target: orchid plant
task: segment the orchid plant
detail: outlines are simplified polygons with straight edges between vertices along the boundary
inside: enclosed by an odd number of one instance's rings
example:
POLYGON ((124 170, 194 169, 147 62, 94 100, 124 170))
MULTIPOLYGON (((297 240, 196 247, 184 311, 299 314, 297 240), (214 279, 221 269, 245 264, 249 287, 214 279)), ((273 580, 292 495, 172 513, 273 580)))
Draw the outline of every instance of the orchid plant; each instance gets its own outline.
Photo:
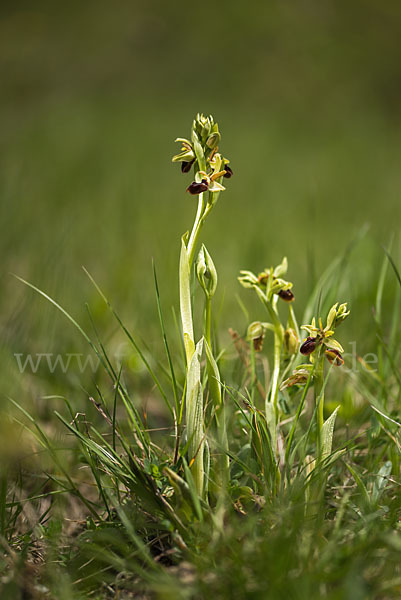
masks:
MULTIPOLYGON (((200 364, 204 348, 206 355, 209 392, 214 403, 214 415, 217 427, 219 443, 226 449, 227 441, 219 370, 213 354, 211 335, 211 304, 217 285, 217 273, 211 257, 203 244, 196 260, 196 272, 199 283, 205 294, 205 314, 203 336, 196 343, 193 321, 193 314, 191 294, 191 272, 202 226, 225 188, 222 184, 223 178, 230 179, 234 172, 228 165, 229 161, 219 151, 220 135, 218 125, 211 116, 207 117, 199 113, 193 121, 190 139, 177 138, 177 142, 181 143, 181 152, 173 157, 173 162, 180 162, 182 173, 188 173, 193 169, 194 175, 193 180, 187 187, 188 193, 199 198, 196 216, 191 232, 186 232, 181 239, 181 250, 179 274, 180 308, 181 320, 186 359, 186 392, 185 401, 189 462, 198 494, 202 497, 206 495, 209 481, 210 461, 210 448, 205 434, 203 389, 200 364)), ((218 474, 217 479, 221 482, 227 479, 228 457, 225 453, 217 468, 218 474)))
POLYGON ((278 401, 279 391, 296 385, 301 386, 313 382, 317 420, 317 437, 319 450, 322 446, 321 435, 324 424, 324 358, 337 367, 345 364, 342 355, 344 351, 341 345, 334 337, 335 329, 350 314, 346 303, 332 305, 324 328, 320 317, 317 325, 314 317, 311 324, 302 325, 301 329, 308 332, 308 337, 300 344, 298 326, 293 308, 294 296, 292 283, 283 278, 288 271, 288 262, 286 256, 278 266, 265 269, 257 275, 248 270, 242 270, 238 279, 243 287, 253 289, 265 307, 271 319, 270 323, 255 322, 250 325, 247 337, 253 344, 252 350, 261 351, 265 330, 271 330, 274 336, 273 369, 269 389, 265 398, 265 415, 271 437, 273 452, 278 453, 277 440, 277 432, 280 421, 280 409, 278 401), (289 305, 286 325, 282 324, 278 308, 279 298, 289 305), (300 355, 309 356, 310 363, 295 365, 299 350, 300 355), (292 374, 285 378, 292 366, 294 367, 292 374))

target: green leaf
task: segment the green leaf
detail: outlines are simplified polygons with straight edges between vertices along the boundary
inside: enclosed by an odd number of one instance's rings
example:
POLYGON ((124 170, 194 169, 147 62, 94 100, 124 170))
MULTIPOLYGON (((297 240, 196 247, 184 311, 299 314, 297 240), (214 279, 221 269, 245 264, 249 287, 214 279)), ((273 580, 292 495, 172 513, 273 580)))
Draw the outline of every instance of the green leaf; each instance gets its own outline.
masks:
POLYGON ((168 362, 171 375, 171 379, 176 409, 176 414, 175 418, 179 418, 180 411, 180 401, 178 393, 176 378, 171 355, 168 343, 166 334, 161 306, 159 290, 155 264, 153 261, 153 268, 155 288, 157 305, 159 318, 163 340, 168 362))
POLYGON ((197 492, 202 498, 204 478, 204 440, 203 417, 203 392, 201 380, 201 376, 200 363, 203 350, 203 339, 201 339, 196 346, 189 365, 187 376, 186 411, 187 421, 187 434, 189 442, 188 447, 189 463, 196 487, 197 492))
POLYGON ((266 422, 268 430, 270 434, 271 440, 271 446, 274 453, 276 452, 277 444, 277 427, 276 416, 274 406, 272 402, 266 402, 265 404, 266 422))
POLYGON ((216 408, 222 405, 222 401, 221 392, 220 375, 219 371, 218 366, 210 348, 205 338, 204 342, 205 344, 206 357, 210 366, 209 383, 210 392, 216 408))
POLYGON ((333 435, 336 417, 339 409, 339 405, 324 423, 321 432, 322 448, 322 452, 321 457, 323 461, 329 457, 331 453, 332 449, 332 445, 333 435))
POLYGON ((377 475, 373 485, 372 496, 372 502, 377 503, 385 488, 392 470, 392 461, 386 461, 379 471, 377 475))
POLYGON ((181 239, 181 250, 179 268, 180 301, 181 318, 183 329, 184 343, 186 354, 188 365, 195 350, 194 340, 191 300, 190 283, 190 271, 187 247, 185 242, 186 234, 181 239))
POLYGON ((368 508, 370 505, 370 499, 368 491, 361 478, 357 471, 347 463, 345 463, 345 464, 347 468, 350 472, 354 479, 362 495, 363 502, 368 508))

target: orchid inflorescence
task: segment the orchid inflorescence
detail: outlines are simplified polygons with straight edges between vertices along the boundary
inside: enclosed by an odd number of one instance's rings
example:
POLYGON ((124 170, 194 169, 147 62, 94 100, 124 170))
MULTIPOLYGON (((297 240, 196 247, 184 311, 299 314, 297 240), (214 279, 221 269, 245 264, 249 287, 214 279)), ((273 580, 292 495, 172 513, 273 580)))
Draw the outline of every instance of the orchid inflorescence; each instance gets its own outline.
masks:
POLYGON ((344 350, 340 343, 333 337, 335 332, 336 327, 344 321, 351 312, 347 309, 347 303, 340 304, 336 303, 331 308, 328 314, 325 328, 320 317, 318 321, 319 327, 316 326, 316 319, 313 318, 311 324, 301 326, 309 335, 304 339, 299 351, 304 356, 309 356, 310 363, 298 365, 287 379, 281 384, 281 390, 295 385, 305 385, 314 369, 313 367, 317 360, 325 357, 330 363, 336 366, 342 366, 344 362, 343 356, 344 350))
POLYGON ((184 174, 190 172, 193 166, 195 173, 195 180, 187 187, 187 191, 192 195, 198 195, 205 192, 215 193, 226 190, 221 183, 222 178, 230 178, 233 174, 232 169, 228 166, 229 160, 222 156, 218 151, 218 145, 221 139, 217 123, 215 123, 212 116, 206 117, 202 114, 198 114, 193 123, 191 133, 191 140, 184 138, 177 138, 176 141, 181 143, 181 152, 173 157, 172 162, 181 162, 181 170, 184 174))
POLYGON ((242 286, 246 288, 258 288, 266 297, 269 302, 271 300, 273 295, 275 294, 283 300, 287 302, 292 302, 295 298, 291 289, 293 285, 292 283, 283 279, 282 276, 286 274, 288 267, 288 262, 286 257, 284 257, 281 263, 275 267, 266 268, 256 276, 252 271, 245 270, 241 270, 238 279, 242 286))
MULTIPOLYGON (((299 347, 298 331, 295 322, 295 316, 292 310, 291 305, 295 298, 292 290, 293 284, 284 278, 288 269, 287 257, 284 257, 281 263, 275 267, 266 268, 257 275, 250 270, 241 270, 238 279, 243 287, 254 289, 268 310, 273 320, 273 324, 252 323, 248 329, 247 339, 252 343, 255 351, 261 351, 266 328, 271 328, 275 334, 278 343, 282 343, 283 358, 288 359, 295 356, 298 351, 304 356, 309 356, 310 363, 296 366, 291 375, 281 383, 280 389, 283 390, 294 385, 305 385, 311 374, 315 377, 314 363, 324 358, 337 367, 345 364, 342 355, 344 351, 340 343, 333 337, 336 328, 350 313, 346 303, 333 305, 328 314, 325 328, 323 327, 322 320, 318 319, 318 326, 314 317, 312 323, 300 327, 309 334, 299 347), (281 325, 276 305, 278 298, 290 304, 289 319, 286 328, 281 325)), ((277 372, 281 361, 281 352, 277 348, 276 357, 277 372)))
POLYGON ((314 359, 314 354, 321 346, 324 350, 325 356, 329 361, 337 366, 340 366, 345 363, 342 357, 344 350, 339 342, 333 338, 335 328, 350 314, 346 303, 341 304, 339 307, 337 302, 329 311, 325 327, 323 328, 321 317, 319 320, 319 325, 317 328, 315 317, 310 325, 303 325, 301 328, 307 331, 309 335, 304 341, 300 349, 301 354, 310 357, 312 363, 314 359))
MULTIPOLYGON (((172 162, 181 162, 181 172, 188 173, 194 168, 194 179, 187 189, 190 194, 198 196, 198 207, 192 230, 185 232, 181 238, 181 250, 179 272, 180 312, 186 363, 185 411, 180 410, 178 424, 181 429, 181 419, 185 417, 189 464, 197 492, 202 497, 206 497, 209 483, 211 438, 207 439, 206 431, 214 428, 218 443, 224 450, 227 446, 226 426, 222 398, 219 369, 214 353, 212 333, 212 301, 217 285, 217 272, 211 256, 203 243, 196 258, 196 253, 203 224, 210 213, 224 187, 221 183, 223 177, 229 178, 234 174, 228 165, 229 161, 219 153, 218 148, 221 138, 218 126, 212 116, 206 117, 202 114, 198 114, 192 124, 190 140, 179 137, 176 141, 181 143, 181 152, 173 157, 172 162), (191 273, 194 266, 199 284, 205 293, 204 306, 203 335, 197 342, 197 333, 193 320, 193 297, 191 293, 192 278, 191 273), (203 398, 205 381, 202 371, 201 358, 204 353, 206 357, 206 365, 208 396, 213 401, 214 409, 212 416, 204 421, 205 407, 203 398)), ((229 461, 226 452, 214 464, 216 482, 221 484, 228 479, 229 461)))

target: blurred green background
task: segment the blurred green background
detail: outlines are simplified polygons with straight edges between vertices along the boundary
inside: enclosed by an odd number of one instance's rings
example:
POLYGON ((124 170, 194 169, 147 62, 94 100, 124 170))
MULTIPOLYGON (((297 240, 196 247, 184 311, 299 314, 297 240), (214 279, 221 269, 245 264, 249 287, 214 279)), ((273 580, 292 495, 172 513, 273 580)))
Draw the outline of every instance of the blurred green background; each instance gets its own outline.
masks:
MULTIPOLYGON (((398 261, 401 181, 401 4, 396 0, 304 1, 293 3, 278 1, 184 3, 158 1, 2 2, 0 24, 0 103, 1 317, 0 380, 3 393, 11 393, 19 399, 70 389, 78 393, 83 382, 77 373, 19 375, 14 353, 86 352, 75 330, 52 307, 9 275, 11 271, 45 289, 90 330, 85 303, 90 305, 105 341, 114 340, 115 328, 80 266, 84 264, 111 298, 127 325, 152 348, 161 348, 151 266, 152 256, 156 262, 168 330, 175 331, 169 307, 177 302, 177 269, 180 235, 193 224, 196 200, 184 192, 190 180, 171 161, 177 136, 187 136, 195 112, 213 113, 223 134, 221 149, 235 172, 204 230, 204 239, 219 271, 219 319, 223 340, 229 326, 243 331, 247 323, 235 297, 238 293, 250 308, 250 319, 265 318, 235 281, 240 268, 258 270, 279 262, 286 253, 300 309, 323 270, 344 251, 367 223, 370 229, 354 250, 343 277, 340 301, 349 300, 354 310, 347 335, 362 345, 361 353, 370 349, 371 309, 383 251, 394 233, 393 254, 398 261)), ((393 290, 385 299, 389 307, 393 301, 393 290)))

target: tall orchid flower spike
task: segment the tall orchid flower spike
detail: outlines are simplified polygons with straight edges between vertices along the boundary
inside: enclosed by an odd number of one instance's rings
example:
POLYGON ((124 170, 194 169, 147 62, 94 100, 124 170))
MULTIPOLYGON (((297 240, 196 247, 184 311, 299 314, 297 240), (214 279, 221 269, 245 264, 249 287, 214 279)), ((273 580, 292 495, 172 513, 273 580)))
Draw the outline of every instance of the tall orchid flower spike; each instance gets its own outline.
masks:
MULTIPOLYGON (((213 399, 216 410, 214 415, 219 442, 222 448, 227 448, 227 439, 221 391, 220 376, 216 359, 213 353, 211 307, 212 300, 217 284, 217 273, 211 257, 203 244, 196 262, 196 275, 205 295, 204 324, 203 337, 197 343, 193 317, 192 273, 202 228, 220 194, 226 188, 221 184, 222 178, 232 176, 232 170, 226 167, 229 161, 218 152, 218 146, 221 140, 219 129, 212 116, 206 117, 199 113, 193 121, 190 138, 177 138, 177 142, 181 143, 181 151, 172 158, 173 163, 180 162, 182 173, 188 173, 193 169, 194 177, 187 190, 193 196, 197 196, 198 207, 192 229, 181 236, 181 248, 179 272, 180 313, 186 361, 186 379, 185 412, 182 405, 177 416, 177 430, 181 431, 182 424, 181 420, 185 418, 190 451, 189 462, 197 492, 204 500, 207 496, 207 489, 209 480, 210 454, 204 418, 204 378, 202 372, 202 355, 204 350, 206 355, 208 395, 213 399)), ((224 452, 216 467, 216 481, 220 481, 221 485, 228 480, 227 472, 229 468, 228 453, 224 452)))

